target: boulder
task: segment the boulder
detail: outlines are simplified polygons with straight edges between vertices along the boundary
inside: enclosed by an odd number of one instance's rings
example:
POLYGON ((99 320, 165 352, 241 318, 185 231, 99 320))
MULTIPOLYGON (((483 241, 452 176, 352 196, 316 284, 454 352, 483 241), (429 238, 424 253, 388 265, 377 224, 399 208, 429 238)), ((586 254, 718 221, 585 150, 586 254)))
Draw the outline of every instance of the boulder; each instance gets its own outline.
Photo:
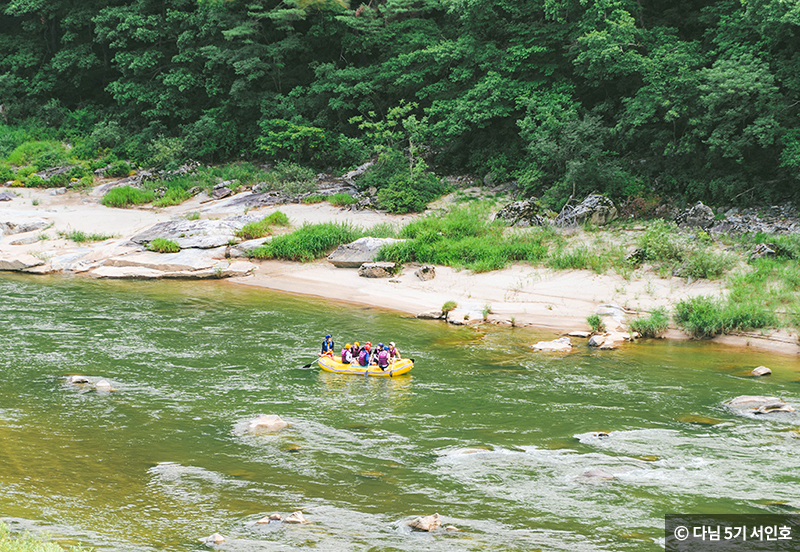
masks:
POLYGON ((625 340, 629 339, 630 336, 619 332, 608 332, 610 333, 592 335, 588 343, 589 346, 603 350, 617 349, 625 340))
POLYGON ((32 235, 12 241, 9 245, 15 246, 22 245, 30 245, 36 243, 40 241, 38 236, 32 235))
POLYGON ((781 412, 795 412, 794 408, 780 399, 775 397, 757 396, 742 395, 733 399, 724 404, 731 409, 740 412, 754 414, 767 414, 781 412))
POLYGON ((768 368, 764 366, 759 366, 751 371, 750 374, 753 376, 764 376, 769 375, 773 372, 768 368))
POLYGON ((225 542, 225 538, 219 533, 215 533, 207 537, 198 540, 207 546, 213 546, 221 544, 225 542))
POLYGON ((432 265, 424 265, 415 271, 414 273, 420 280, 425 281, 435 278, 435 267, 432 265))
POLYGON ((585 331, 574 331, 567 334, 570 337, 584 338, 588 338, 592 336, 591 332, 585 331))
POLYGON ((434 513, 433 515, 419 517, 408 523, 408 526, 417 531, 432 531, 438 529, 441 525, 441 519, 438 513, 434 513))
POLYGON ((30 232, 42 229, 48 226, 49 224, 46 220, 39 218, 20 218, 0 221, 0 234, 9 235, 30 232))
POLYGON ((14 193, 5 191, 4 192, 0 192, 0 201, 10 201, 14 199, 15 199, 16 195, 14 193))
POLYGON ((260 414, 248 423, 247 430, 253 433, 268 432, 273 432, 288 427, 288 423, 282 420, 279 416, 275 415, 260 414))
POLYGON ((21 271, 42 265, 46 262, 29 254, 19 254, 21 255, 0 257, 0 271, 21 271))
POLYGON ((233 193, 230 188, 223 186, 219 186, 221 187, 216 187, 212 190, 211 197, 216 200, 222 199, 228 197, 233 193))
POLYGON ((102 391, 111 392, 116 390, 112 387, 112 386, 107 380, 103 379, 102 379, 96 383, 95 386, 98 391, 102 391))
POLYGON ((675 221, 680 227, 691 228, 699 228, 703 230, 707 230, 713 226, 715 221, 715 217, 712 209, 700 202, 698 203, 677 216, 675 221))
POLYGON ((565 336, 551 341, 541 341, 531 346, 534 351, 543 351, 566 352, 571 351, 572 345, 569 337, 565 336))
POLYGON ((253 250, 263 245, 272 239, 272 236, 243 241, 235 245, 228 246, 225 252, 225 258, 243 258, 248 257, 253 250))
POLYGON ((90 383, 90 380, 84 376, 80 375, 71 375, 66 378, 66 383, 71 384, 79 385, 86 384, 90 383))
POLYGON ((282 520, 282 516, 274 512, 272 515, 266 516, 259 520, 254 523, 258 525, 268 524, 272 522, 279 522, 282 520))
POLYGON ((612 200, 600 194, 590 194, 579 204, 572 208, 565 206, 555 220, 555 224, 561 226, 575 226, 590 222, 598 226, 604 225, 618 217, 618 211, 612 200))
POLYGON ((339 268, 359 268, 365 263, 371 263, 375 261, 378 251, 385 245, 405 241, 392 238, 383 238, 363 237, 351 243, 341 245, 327 257, 327 260, 339 268))
POLYGON ((308 522, 300 511, 296 511, 288 516, 283 520, 283 523, 296 524, 304 524, 308 522))
POLYGON ((426 312, 418 314, 415 318, 422 319, 430 319, 428 320, 436 319, 440 319, 444 318, 444 313, 441 311, 429 311, 431 312, 426 312))
POLYGON ((397 269, 397 265, 392 262, 375 262, 371 263, 365 263, 361 265, 358 270, 358 275, 362 277, 373 278, 383 278, 392 277, 397 269))
POLYGON ((66 194, 67 190, 66 187, 59 187, 61 188, 56 188, 52 189, 49 191, 49 195, 53 196, 62 195, 66 194))
POLYGON ((542 226, 547 220, 543 210, 535 197, 527 200, 513 202, 503 208, 495 215, 494 220, 500 220, 512 226, 524 227, 535 226, 542 226))

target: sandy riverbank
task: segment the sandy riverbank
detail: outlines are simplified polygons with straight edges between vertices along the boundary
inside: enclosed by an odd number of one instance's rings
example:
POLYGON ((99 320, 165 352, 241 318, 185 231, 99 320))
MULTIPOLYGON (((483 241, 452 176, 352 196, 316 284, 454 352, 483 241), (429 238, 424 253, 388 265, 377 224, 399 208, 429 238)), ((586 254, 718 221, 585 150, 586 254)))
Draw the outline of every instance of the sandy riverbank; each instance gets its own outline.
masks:
MULTIPOLYGON (((687 297, 723 293, 723 284, 718 281, 688 281, 680 278, 663 279, 648 270, 636 270, 628 280, 615 273, 600 274, 584 270, 558 271, 521 264, 502 270, 479 274, 447 267, 436 267, 436 278, 424 282, 414 276, 414 266, 407 266, 400 275, 390 279, 359 278, 355 269, 338 269, 323 260, 310 263, 275 261, 256 262, 248 275, 229 279, 232 284, 255 286, 286 292, 391 309, 415 315, 440 310, 445 301, 455 301, 459 306, 450 317, 460 321, 480 322, 488 310, 487 322, 549 329, 555 333, 589 328, 585 318, 596 312, 601 304, 614 304, 624 308, 634 316, 660 306, 670 307, 687 297)), ((386 222, 401 226, 412 220, 414 216, 395 216, 369 211, 344 211, 325 203, 310 205, 291 204, 247 210, 228 201, 209 202, 202 194, 181 205, 167 208, 110 209, 99 204, 100 194, 69 193, 54 196, 47 190, 22 189, 15 200, 0 203, 0 222, 15 217, 42 218, 53 226, 36 232, 47 234, 47 239, 24 245, 9 245, 22 234, 4 236, 0 241, 0 258, 22 254, 45 256, 67 255, 78 249, 77 245, 58 236, 58 232, 80 231, 116 236, 103 242, 90 245, 94 262, 103 263, 103 257, 124 254, 130 237, 158 223, 182 218, 196 211, 202 219, 219 219, 244 214, 263 216, 279 209, 289 217, 293 225, 345 220, 366 228, 386 222)), ((796 337, 785 332, 773 332, 769 335, 722 336, 717 341, 736 346, 750 346, 791 354, 800 352, 796 337)), ((671 329, 668 338, 686 339, 685 333, 671 329)))

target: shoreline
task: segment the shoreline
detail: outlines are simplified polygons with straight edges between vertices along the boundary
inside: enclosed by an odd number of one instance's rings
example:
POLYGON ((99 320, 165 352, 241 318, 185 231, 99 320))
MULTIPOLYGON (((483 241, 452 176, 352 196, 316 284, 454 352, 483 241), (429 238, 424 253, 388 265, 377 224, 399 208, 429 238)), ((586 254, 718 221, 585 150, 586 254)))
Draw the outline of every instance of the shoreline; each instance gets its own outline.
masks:
MULTIPOLYGON (((448 316, 451 321, 467 325, 491 324, 533 328, 562 335, 571 331, 590 329, 586 319, 602 305, 618 305, 628 312, 645 313, 657 307, 672 308, 677 302, 694 296, 725 294, 722 281, 697 280, 692 283, 678 277, 661 278, 644 266, 626 277, 614 273, 599 274, 585 270, 558 271, 520 263, 501 270, 479 273, 437 265, 435 278, 423 282, 414 275, 415 265, 406 265, 400 275, 383 279, 359 277, 356 269, 336 268, 324 259, 306 263, 272 260, 227 259, 225 245, 206 249, 185 249, 176 254, 144 252, 129 239, 157 224, 185 221, 191 212, 209 223, 222 224, 229 217, 263 217, 279 210, 288 216, 294 227, 307 223, 346 222, 366 228, 385 222, 400 227, 420 215, 392 215, 371 211, 346 211, 326 203, 308 205, 286 204, 250 209, 232 199, 215 201, 199 196, 177 206, 160 209, 153 208, 115 209, 101 205, 99 187, 87 195, 70 191, 54 196, 49 190, 25 189, 12 201, 0 203, 0 232, 4 221, 39 219, 49 224, 36 230, 0 235, 0 264, 11 259, 38 259, 39 265, 16 270, 31 273, 63 272, 101 278, 203 278, 226 277, 230 283, 405 313, 414 316, 441 310, 444 302, 455 301, 459 306, 448 316), (62 237, 68 231, 114 235, 107 240, 83 245, 62 237), (156 275, 155 262, 172 266, 171 272, 156 275), (29 238, 28 244, 13 245, 22 238, 29 238), (185 255, 179 264, 174 255, 185 255)), ((800 354, 800 346, 794 333, 778 331, 719 336, 709 341, 734 347, 764 350, 781 354, 800 354)), ((672 327, 664 338, 684 341, 691 337, 672 327)))

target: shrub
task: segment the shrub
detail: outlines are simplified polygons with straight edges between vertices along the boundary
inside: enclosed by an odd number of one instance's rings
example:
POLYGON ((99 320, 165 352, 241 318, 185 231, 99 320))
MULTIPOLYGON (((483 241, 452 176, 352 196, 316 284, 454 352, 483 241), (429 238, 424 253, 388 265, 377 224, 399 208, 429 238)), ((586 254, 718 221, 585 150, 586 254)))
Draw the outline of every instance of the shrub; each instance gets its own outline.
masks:
POLYGON ((259 221, 245 224, 242 229, 235 234, 242 239, 248 240, 260 238, 271 234, 272 226, 288 226, 289 222, 288 217, 280 211, 276 211, 259 221))
POLYGON ((666 309, 662 307, 658 307, 646 318, 638 318, 630 322, 629 329, 634 332, 638 332, 643 337, 649 337, 653 338, 660 337, 666 332, 669 326, 669 316, 666 309))
POLYGON ((182 203, 190 198, 191 196, 187 190, 177 186, 168 187, 168 188, 162 197, 152 202, 155 207, 165 207, 182 203))
POLYGON ((323 195, 311 195, 302 199, 301 202, 304 204, 316 204, 325 201, 327 197, 323 195))
POLYGON ((358 199, 349 194, 345 193, 337 193, 331 195, 327 197, 327 201, 332 205, 342 207, 351 205, 358 202, 358 199))
POLYGON ((65 147, 60 142, 52 141, 29 141, 21 144, 14 149, 6 160, 12 165, 17 166, 31 165, 35 167, 39 170, 57 166, 65 163, 68 158, 65 147))
POLYGON ((127 163, 123 161, 115 161, 106 169, 105 174, 111 177, 123 177, 127 176, 131 170, 131 166, 127 163))
POLYGON ((337 246, 345 243, 349 243, 362 236, 363 232, 348 223, 323 223, 321 224, 306 224, 290 234, 275 237, 271 241, 252 251, 252 257, 267 259, 274 258, 306 262, 324 256, 337 246))
POLYGON ((447 319, 449 315, 450 312, 457 308, 457 304, 455 301, 449 300, 444 303, 441 310, 445 316, 445 319, 447 319))
POLYGON ((110 190, 105 194, 101 200, 102 204, 108 207, 126 208, 132 205, 144 204, 153 201, 155 194, 151 191, 145 191, 138 188, 134 188, 130 186, 121 186, 110 190))
POLYGON ((677 324, 694 337, 699 338, 713 337, 723 332, 724 327, 722 313, 722 303, 716 298, 705 296, 698 296, 678 303, 675 308, 675 320, 677 324))
POLYGON ((679 272, 679 275, 689 277, 696 279, 715 279, 719 278, 736 264, 737 260, 735 256, 725 253, 716 253, 708 249, 694 249, 686 260, 685 265, 679 272))
POLYGON ((601 333, 605 332, 605 327, 600 316, 596 314, 593 314, 587 317, 587 322, 590 326, 592 333, 601 333))
POLYGON ((147 243, 147 249, 151 251, 162 253, 175 253, 180 251, 180 246, 174 241, 167 239, 161 238, 157 238, 147 243))
POLYGON ((384 187, 378 190, 377 197, 378 204, 384 209, 391 213, 403 214, 411 212, 420 212, 425 210, 430 202, 442 195, 446 189, 441 180, 431 173, 411 178, 407 173, 395 177, 384 187))

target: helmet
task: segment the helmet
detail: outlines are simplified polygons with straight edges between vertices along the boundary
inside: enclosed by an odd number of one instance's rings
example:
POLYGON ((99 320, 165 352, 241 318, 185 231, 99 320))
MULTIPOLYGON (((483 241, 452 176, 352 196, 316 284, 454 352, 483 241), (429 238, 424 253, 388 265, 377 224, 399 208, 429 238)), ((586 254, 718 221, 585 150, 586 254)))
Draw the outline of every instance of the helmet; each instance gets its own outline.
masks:
POLYGON ((371 346, 371 342, 369 341, 367 341, 366 344, 367 346, 371 346))
POLYGON ((345 346, 346 350, 347 349, 351 348, 351 344, 349 343, 348 342, 345 346))
POLYGON ((369 342, 365 345, 364 349, 365 348, 367 351, 371 350, 371 346, 369 342))
POLYGON ((331 338, 331 334, 328 334, 324 337, 327 339, 331 338))
POLYGON ((360 347, 360 344, 357 340, 354 344, 355 347, 360 347))
POLYGON ((392 347, 395 347, 395 342, 390 342, 390 344, 388 344, 392 347))
POLYGON ((384 346, 383 349, 384 351, 388 351, 389 349, 389 347, 388 346, 384 346))

